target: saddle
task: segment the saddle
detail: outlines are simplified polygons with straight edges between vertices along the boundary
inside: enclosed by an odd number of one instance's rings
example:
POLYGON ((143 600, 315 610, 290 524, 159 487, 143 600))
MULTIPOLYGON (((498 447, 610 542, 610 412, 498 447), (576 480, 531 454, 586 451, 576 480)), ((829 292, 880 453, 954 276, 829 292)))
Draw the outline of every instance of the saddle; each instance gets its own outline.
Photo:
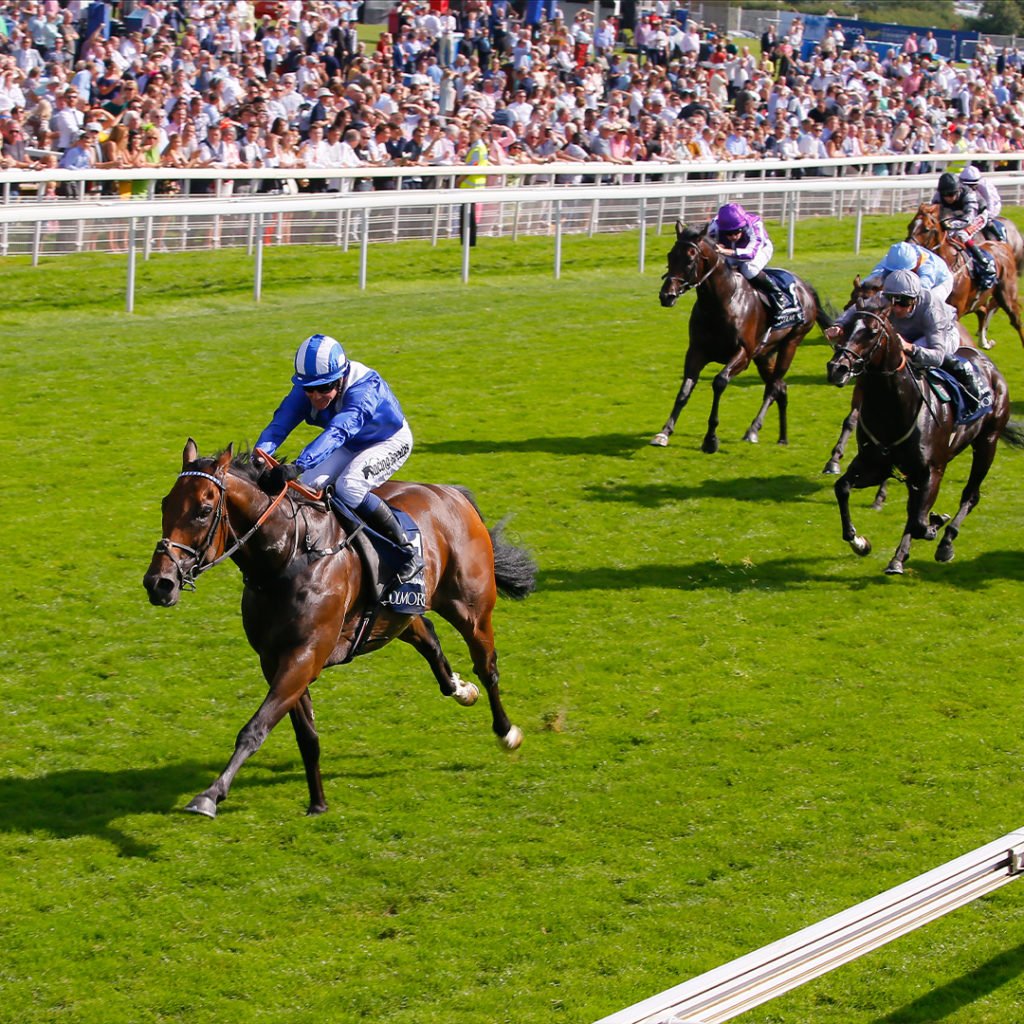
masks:
MULTIPOLYGON (((329 490, 327 496, 328 504, 347 531, 369 577, 372 590, 378 595, 377 604, 403 614, 418 615, 427 612, 423 570, 405 582, 396 582, 397 568, 403 564, 404 559, 392 542, 372 529, 329 490)), ((422 553, 422 542, 419 528, 410 515, 394 505, 390 506, 412 543, 422 553)))
POLYGON ((923 375, 928 385, 940 402, 951 405, 955 425, 969 424, 989 411, 990 405, 979 405, 975 396, 968 391, 964 384, 947 371, 937 367, 928 367, 923 375))
MULTIPOLYGON (((405 583, 396 581, 397 567, 403 564, 404 558, 390 541, 369 527, 330 491, 314 491, 295 481, 290 481, 288 487, 301 497, 323 508, 332 510, 347 532, 351 545, 359 556, 376 598, 370 605, 360 624, 357 643, 352 647, 355 652, 381 606, 403 614, 415 615, 426 613, 426 597, 422 570, 405 583)), ((394 506, 389 506, 402 525, 411 541, 422 554, 422 542, 419 528, 410 515, 394 506)), ((279 463, 273 456, 257 448, 253 453, 271 468, 279 463)), ((311 552, 321 557, 335 552, 341 548, 328 552, 311 552)))
MULTIPOLYGON (((775 284, 778 291, 787 302, 778 312, 777 327, 787 327, 799 323, 803 317, 803 311, 797 291, 797 284, 798 280, 795 275, 784 269, 772 267, 765 267, 764 272, 775 284)), ((767 298, 762 295, 762 301, 767 302, 767 298)))

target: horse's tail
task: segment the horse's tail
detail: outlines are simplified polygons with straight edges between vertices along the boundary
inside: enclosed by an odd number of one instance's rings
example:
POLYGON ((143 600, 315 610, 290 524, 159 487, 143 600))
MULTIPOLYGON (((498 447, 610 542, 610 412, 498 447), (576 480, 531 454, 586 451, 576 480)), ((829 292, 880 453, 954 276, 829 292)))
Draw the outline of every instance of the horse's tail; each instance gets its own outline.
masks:
POLYGON ((1008 421, 1001 434, 1001 440, 1015 448, 1024 448, 1024 422, 1017 420, 1008 421))
POLYGON ((839 314, 830 303, 822 301, 816 289, 806 281, 805 283, 815 302, 815 321, 818 326, 823 332, 829 327, 833 325, 839 314))
MULTIPOLYGON (((494 566, 495 582, 500 595, 521 601, 536 589, 537 566, 530 555, 525 549, 515 546, 504 537, 504 528, 509 518, 506 517, 489 530, 494 554, 494 566)), ((473 494, 466 488, 457 485, 455 489, 467 499, 486 526, 486 521, 473 494)))

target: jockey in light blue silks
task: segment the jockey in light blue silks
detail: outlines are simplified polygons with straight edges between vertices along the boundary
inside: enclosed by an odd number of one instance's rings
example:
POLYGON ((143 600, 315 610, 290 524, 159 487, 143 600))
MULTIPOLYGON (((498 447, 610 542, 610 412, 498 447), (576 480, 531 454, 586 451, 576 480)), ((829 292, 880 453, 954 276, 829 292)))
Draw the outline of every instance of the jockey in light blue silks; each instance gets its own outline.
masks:
POLYGON ((764 270, 773 254, 773 246, 761 217, 747 212, 739 203, 727 203, 720 208, 708 228, 707 236, 716 242, 727 263, 742 274, 752 286, 767 297, 772 319, 771 328, 786 326, 787 322, 784 313, 789 303, 784 292, 764 270))
POLYGON ((422 559, 390 507, 371 490, 387 481, 407 459, 413 447, 413 436, 396 397, 377 371, 348 358, 337 339, 317 333, 303 341, 296 354, 293 384, 255 445, 271 455, 302 421, 322 428, 322 433, 301 451, 293 463, 282 463, 269 472, 268 485, 275 493, 285 487, 288 480, 299 479, 302 484, 319 489, 332 486, 336 497, 372 528, 400 549, 407 558, 398 575, 406 581, 422 569, 422 559))
POLYGON ((941 301, 945 302, 951 292, 954 282, 953 274, 947 264, 941 257, 916 243, 904 241, 893 244, 883 259, 866 276, 865 281, 875 280, 880 287, 887 274, 897 270, 909 270, 918 276, 924 289, 929 291, 941 301))

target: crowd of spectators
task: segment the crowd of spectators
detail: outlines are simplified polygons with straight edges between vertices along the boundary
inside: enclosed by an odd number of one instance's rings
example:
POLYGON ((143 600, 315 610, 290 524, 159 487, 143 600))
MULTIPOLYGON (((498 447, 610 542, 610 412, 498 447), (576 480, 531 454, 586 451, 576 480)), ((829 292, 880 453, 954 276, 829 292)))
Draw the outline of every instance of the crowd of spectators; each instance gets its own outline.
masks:
MULTIPOLYGON (((929 171, 928 155, 962 151, 992 153, 992 165, 1008 163, 1024 150, 1024 58, 1015 48, 998 52, 984 40, 970 63, 955 65, 938 55, 933 34, 909 32, 903 45, 882 55, 836 26, 804 57, 803 23, 797 18, 783 38, 768 29, 756 46, 739 45, 714 25, 676 19, 673 4, 658 2, 628 31, 611 19, 595 22, 588 8, 568 20, 558 7, 528 24, 510 0, 396 1, 375 45, 359 39, 360 0, 139 0, 119 5, 113 31, 92 27, 87 0, 0 0, 0 168, 280 168, 294 173, 266 183, 241 180, 240 188, 322 191, 429 186, 435 179, 415 176, 408 168, 460 164, 468 146, 471 125, 482 127, 491 163, 558 164, 557 181, 591 180, 597 169, 586 164, 624 165, 636 161, 688 165, 730 160, 778 159, 777 174, 832 173, 800 162, 837 156, 912 154, 923 158, 909 170, 929 171), (403 167, 396 178, 303 178, 302 168, 403 167)), ((161 190, 178 188, 171 176, 161 190)), ((128 181, 116 190, 131 195, 128 181)))

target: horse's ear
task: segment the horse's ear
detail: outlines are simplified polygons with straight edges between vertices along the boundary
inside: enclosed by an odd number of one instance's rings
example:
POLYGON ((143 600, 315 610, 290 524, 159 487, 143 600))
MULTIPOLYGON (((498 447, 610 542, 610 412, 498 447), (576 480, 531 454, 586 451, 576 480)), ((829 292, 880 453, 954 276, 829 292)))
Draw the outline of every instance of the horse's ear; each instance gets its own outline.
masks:
POLYGON ((860 288, 862 284, 862 280, 861 275, 857 274, 854 279, 854 288, 855 290, 860 288))
POLYGON ((699 237, 705 238, 711 225, 709 220, 703 227, 700 233, 699 237))
POLYGON ((676 225, 676 229, 677 239, 681 238, 687 226, 681 220, 677 220, 676 225))
POLYGON ((216 469, 219 473, 225 471, 230 464, 233 457, 233 443, 232 441, 220 456, 217 463, 216 469))
POLYGON ((189 437, 183 451, 183 469, 198 458, 198 450, 195 441, 189 437))

